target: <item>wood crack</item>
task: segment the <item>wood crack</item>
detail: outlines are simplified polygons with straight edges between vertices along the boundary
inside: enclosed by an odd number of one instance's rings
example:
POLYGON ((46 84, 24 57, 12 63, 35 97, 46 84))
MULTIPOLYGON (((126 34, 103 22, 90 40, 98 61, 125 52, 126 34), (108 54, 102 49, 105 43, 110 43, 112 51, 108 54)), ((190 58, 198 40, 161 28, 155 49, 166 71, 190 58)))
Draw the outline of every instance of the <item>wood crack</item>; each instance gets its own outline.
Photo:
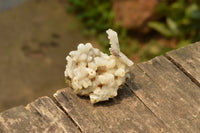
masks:
POLYGON ((180 64, 170 57, 171 56, 166 55, 166 58, 170 61, 180 70, 188 77, 189 77, 192 82, 199 87, 200 87, 200 83, 189 73, 183 68, 181 64, 180 64))
MULTIPOLYGON (((161 122, 162 122, 163 125, 167 127, 165 123, 151 110, 144 102, 134 91, 135 90, 131 87, 133 86, 129 86, 129 87, 131 91, 143 104, 157 119, 161 122)), ((156 84, 147 73, 141 68, 137 65, 138 68, 143 72, 144 72, 145 75, 150 79, 151 79, 151 81, 155 83, 156 84)), ((159 86, 158 83, 157 85, 159 86)))
MULTIPOLYGON (((53 100, 54 102, 57 106, 59 108, 64 112, 71 121, 78 129, 81 133, 83 132, 80 127, 75 121, 74 119, 73 121, 73 119, 65 110, 62 106, 55 98, 54 96, 53 100)), ((66 98, 66 97, 62 92, 61 94, 66 98)))
POLYGON ((154 116, 165 126, 167 127, 163 121, 149 108, 142 100, 142 99, 139 98, 137 94, 136 95, 132 89, 130 89, 132 93, 136 96, 141 103, 150 111, 153 115, 154 116))

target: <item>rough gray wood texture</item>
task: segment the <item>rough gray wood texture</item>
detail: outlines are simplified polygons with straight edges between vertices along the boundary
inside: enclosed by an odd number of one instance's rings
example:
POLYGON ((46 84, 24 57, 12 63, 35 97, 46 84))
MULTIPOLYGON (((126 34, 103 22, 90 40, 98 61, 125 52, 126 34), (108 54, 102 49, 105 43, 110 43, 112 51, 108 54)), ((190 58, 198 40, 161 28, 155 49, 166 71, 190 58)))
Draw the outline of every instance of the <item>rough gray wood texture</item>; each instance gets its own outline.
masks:
POLYGON ((66 88, 58 91, 54 94, 55 102, 53 102, 50 98, 46 97, 39 98, 25 107, 23 106, 16 107, 0 113, 0 133, 11 133, 44 132, 53 133, 68 132, 72 133, 77 132, 91 133, 102 132, 111 133, 109 132, 132 133, 136 132, 147 133, 158 133, 162 132, 177 133, 200 133, 200 60, 200 43, 196 43, 186 47, 167 53, 167 58, 162 56, 157 57, 149 61, 133 66, 131 71, 132 75, 132 79, 124 87, 118 91, 118 96, 106 102, 103 102, 92 105, 89 100, 89 98, 84 97, 80 97, 74 94, 72 88, 66 88))
POLYGON ((40 132, 49 133, 61 133, 72 132, 72 133, 76 132, 80 132, 78 129, 61 109, 57 107, 53 101, 50 98, 46 97, 42 97, 29 104, 25 107, 21 106, 13 108, 4 112, 0 114, 0 132, 3 133, 31 133, 29 132, 36 133, 42 133, 40 132))
POLYGON ((80 128, 82 132, 87 133, 95 133, 99 132, 100 133, 104 132, 108 133, 112 132, 127 133, 141 132, 142 133, 150 133, 167 132, 169 131, 163 123, 163 122, 156 117, 127 87, 125 87, 119 91, 119 95, 117 97, 106 102, 98 103, 94 105, 91 104, 88 98, 79 97, 74 94, 71 88, 67 88, 62 90, 57 91, 54 95, 58 102, 80 128))
POLYGON ((200 88, 196 84, 191 81, 189 77, 188 77, 172 63, 164 57, 161 56, 144 63, 141 63, 133 68, 132 73, 136 76, 132 84, 132 88, 137 96, 143 101, 145 105, 149 107, 152 112, 160 119, 164 122, 167 127, 171 129, 175 132, 186 132, 198 133, 200 130, 200 88))
POLYGON ((168 58, 182 70, 199 86, 200 86, 200 42, 198 42, 193 44, 192 44, 182 48, 175 50, 171 51, 166 54, 168 58))

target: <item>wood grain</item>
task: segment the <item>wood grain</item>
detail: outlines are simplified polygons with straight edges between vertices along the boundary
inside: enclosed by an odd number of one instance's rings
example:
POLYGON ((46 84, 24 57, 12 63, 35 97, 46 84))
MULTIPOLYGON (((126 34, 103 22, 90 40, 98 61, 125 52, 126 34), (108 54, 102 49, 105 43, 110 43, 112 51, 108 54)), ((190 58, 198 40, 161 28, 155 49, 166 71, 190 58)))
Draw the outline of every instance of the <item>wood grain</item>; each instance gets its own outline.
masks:
POLYGON ((169 59, 175 64, 184 72, 190 77, 193 82, 195 82, 199 87, 200 85, 200 42, 198 42, 193 44, 192 44, 182 48, 175 50, 171 51, 166 54, 169 59))
POLYGON ((188 77, 172 63, 164 57, 160 56, 153 59, 147 62, 139 64, 133 68, 132 73, 134 74, 135 78, 132 84, 131 88, 139 98, 143 101, 145 105, 149 107, 152 112, 160 119, 163 121, 168 128, 175 132, 189 132, 198 133, 200 130, 200 88, 189 79, 191 78, 188 77))
POLYGON ((39 133, 44 132, 44 133, 48 132, 49 133, 61 133, 72 132, 70 133, 80 132, 78 129, 61 109, 59 109, 51 99, 47 97, 42 97, 27 105, 27 107, 19 106, 6 111, 0 114, 0 132, 5 133, 30 133, 28 132, 39 133))
POLYGON ((39 118, 34 116, 36 115, 33 115, 22 106, 18 106, 20 107, 16 107, 3 112, 3 113, 0 114, 0 132, 3 133, 25 133, 30 131, 31 132, 37 132, 45 130, 45 125, 38 119, 39 118))
POLYGON ((123 87, 125 88, 119 90, 119 95, 115 98, 105 102, 98 103, 94 105, 91 104, 88 98, 79 97, 73 93, 71 88, 67 88, 62 90, 57 91, 54 96, 58 102, 80 128, 82 132, 89 133, 105 132, 108 133, 112 132, 129 133, 140 132, 144 133, 153 132, 157 133, 158 132, 167 132, 169 131, 163 123, 163 122, 158 119, 127 87, 123 87))
POLYGON ((58 107, 57 106, 50 98, 45 96, 45 97, 40 98, 31 103, 26 106, 26 109, 33 113, 38 115, 43 119, 43 123, 45 123, 49 126, 47 127, 46 127, 45 131, 50 132, 71 132, 76 133, 74 132, 79 132, 78 128, 74 125, 67 115, 58 107))

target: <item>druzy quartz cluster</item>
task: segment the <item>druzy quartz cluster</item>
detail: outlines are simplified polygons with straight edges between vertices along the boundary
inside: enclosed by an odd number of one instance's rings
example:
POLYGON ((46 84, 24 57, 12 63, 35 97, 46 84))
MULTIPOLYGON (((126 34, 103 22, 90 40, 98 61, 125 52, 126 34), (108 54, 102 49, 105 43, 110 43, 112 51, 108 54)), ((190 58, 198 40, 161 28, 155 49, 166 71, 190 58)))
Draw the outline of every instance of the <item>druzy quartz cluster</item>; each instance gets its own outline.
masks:
POLYGON ((79 95, 89 96, 90 98, 91 103, 96 103, 101 101, 105 101, 116 96, 117 96, 117 91, 125 82, 129 75, 130 68, 134 63, 129 59, 121 52, 120 51, 118 39, 117 34, 116 32, 110 29, 106 31, 110 40, 111 47, 109 49, 111 55, 108 55, 102 52, 98 49, 93 47, 92 44, 88 43, 84 44, 79 44, 76 51, 71 51, 67 57, 66 56, 67 63, 65 72, 64 72, 66 79, 71 81, 71 86, 74 90, 75 93, 79 95))

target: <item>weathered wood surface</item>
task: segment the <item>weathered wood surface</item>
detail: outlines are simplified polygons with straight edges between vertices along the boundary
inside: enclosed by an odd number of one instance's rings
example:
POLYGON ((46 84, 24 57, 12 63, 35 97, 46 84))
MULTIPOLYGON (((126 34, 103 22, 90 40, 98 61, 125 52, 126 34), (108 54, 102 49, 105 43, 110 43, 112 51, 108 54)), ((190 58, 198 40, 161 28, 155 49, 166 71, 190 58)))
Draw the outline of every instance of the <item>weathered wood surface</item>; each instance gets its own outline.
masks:
POLYGON ((161 56, 153 59, 145 63, 142 63, 135 67, 132 72, 136 77, 133 84, 132 88, 137 96, 143 101, 145 105, 149 107, 152 112, 160 119, 164 122, 167 127, 176 132, 200 132, 200 114, 199 116, 200 108, 200 88, 190 80, 187 76, 168 60, 165 57, 161 56))
POLYGON ((0 113, 0 132, 15 132, 19 133, 28 132, 79 132, 89 133, 104 132, 120 132, 129 133, 139 132, 146 133, 153 132, 158 133, 162 132, 179 133, 200 133, 200 51, 200 43, 196 43, 186 47, 167 53, 167 57, 161 56, 155 58, 149 61, 135 65, 132 69, 132 79, 123 88, 118 91, 118 96, 106 102, 103 102, 92 105, 88 98, 76 96, 71 88, 67 88, 59 90, 54 94, 54 103, 49 97, 42 97, 27 105, 26 107, 22 106, 16 107, 0 113))
POLYGON ((42 97, 29 104, 25 107, 21 106, 10 109, 0 114, 0 132, 3 133, 31 133, 29 132, 36 133, 44 132, 49 133, 57 133, 76 132, 80 132, 79 130, 72 122, 68 117, 50 98, 46 97, 42 97))
POLYGON ((67 112, 80 128, 82 132, 88 133, 107 132, 105 133, 116 132, 122 133, 125 132, 156 132, 154 133, 161 132, 167 132, 168 130, 161 120, 158 119, 140 100, 126 87, 125 87, 119 91, 119 95, 115 98, 107 102, 99 103, 93 106, 88 99, 83 98, 79 98, 72 92, 71 88, 67 88, 59 91, 54 95, 59 104, 63 107, 63 109, 67 112))
POLYGON ((193 44, 192 44, 182 48, 167 53, 167 57, 183 71, 199 86, 200 86, 200 42, 198 42, 193 44))

